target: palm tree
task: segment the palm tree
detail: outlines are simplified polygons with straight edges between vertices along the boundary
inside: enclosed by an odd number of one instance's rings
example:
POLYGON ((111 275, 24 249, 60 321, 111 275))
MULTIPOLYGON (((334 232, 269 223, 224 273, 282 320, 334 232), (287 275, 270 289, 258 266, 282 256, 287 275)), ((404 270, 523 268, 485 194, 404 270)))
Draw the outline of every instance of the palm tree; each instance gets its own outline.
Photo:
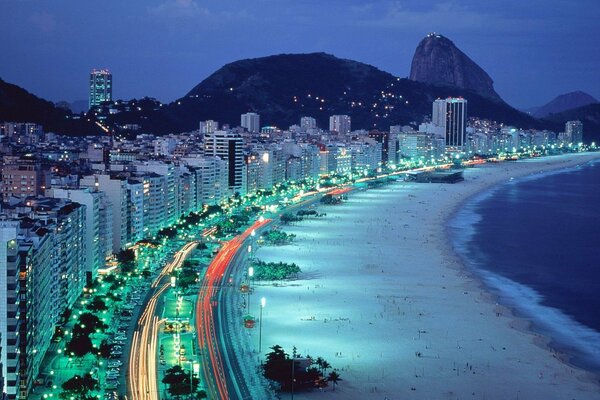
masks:
POLYGON ((319 356, 315 361, 315 364, 318 366, 322 373, 323 368, 323 364, 324 360, 323 358, 319 356))
POLYGON ((335 391, 336 386, 338 382, 342 380, 336 370, 332 370, 334 371, 331 371, 327 379, 327 381, 332 382, 333 386, 333 391, 335 391))
POLYGON ((324 358, 322 361, 321 367, 323 370, 323 375, 325 375, 327 370, 327 369, 331 368, 331 366, 324 358))

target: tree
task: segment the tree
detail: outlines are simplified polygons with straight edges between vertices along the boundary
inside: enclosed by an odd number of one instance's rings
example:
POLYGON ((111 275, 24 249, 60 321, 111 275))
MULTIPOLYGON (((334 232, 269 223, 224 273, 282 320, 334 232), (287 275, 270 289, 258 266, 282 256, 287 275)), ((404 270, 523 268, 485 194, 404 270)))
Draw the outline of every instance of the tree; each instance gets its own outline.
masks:
POLYGON ((172 227, 168 228, 164 228, 158 231, 157 236, 158 237, 174 238, 177 234, 177 229, 172 227))
POLYGON ((133 249, 124 249, 117 253, 117 261, 122 262, 120 263, 134 262, 136 258, 135 253, 133 249))
POLYGON ((310 388, 321 387, 326 384, 322 376, 317 368, 311 367, 304 369, 301 368, 301 360, 305 359, 298 354, 290 358, 280 346, 276 345, 270 348, 274 351, 267 354, 266 362, 263 365, 263 373, 266 378, 279 383, 282 391, 290 391, 293 385, 294 390, 308 389, 310 388))
POLYGON ((113 346, 110 344, 109 344, 107 340, 102 340, 99 349, 100 356, 104 358, 109 358, 113 346))
POLYGON ((92 377, 88 374, 82 375, 84 376, 76 375, 71 378, 63 383, 61 387, 62 387, 63 391, 60 395, 61 398, 66 399, 74 398, 79 399, 85 399, 94 398, 87 396, 88 392, 92 390, 99 389, 99 385, 97 380, 92 377))
POLYGON ((130 249, 122 249, 117 255, 117 261, 121 264, 121 268, 122 272, 127 273, 134 271, 136 256, 134 250, 130 249))
POLYGON ((335 391, 336 386, 338 382, 342 380, 336 370, 334 370, 330 372, 328 376, 327 381, 332 383, 333 385, 333 391, 335 391))
POLYGON ((169 385, 169 393, 174 396, 188 395, 196 392, 200 382, 199 378, 194 375, 192 377, 191 388, 192 390, 190 394, 190 371, 186 371, 180 366, 176 365, 166 371, 162 382, 169 385))
POLYGON ((323 359, 321 366, 322 370, 322 374, 323 376, 326 375, 328 369, 332 367, 331 366, 328 361, 323 359))
POLYGON ((88 335, 84 334, 77 334, 79 335, 74 335, 67 345, 66 350, 67 354, 71 354, 76 357, 80 358, 85 356, 86 354, 90 353, 94 350, 92 342, 88 335))
POLYGON ((105 303, 101 298, 96 296, 86 307, 88 310, 96 312, 101 311, 107 310, 108 308, 105 303))
POLYGON ((101 321, 97 316, 91 313, 83 313, 79 318, 79 322, 74 326, 73 331, 73 335, 80 334, 91 334, 96 332, 96 330, 103 331, 109 327, 101 321))

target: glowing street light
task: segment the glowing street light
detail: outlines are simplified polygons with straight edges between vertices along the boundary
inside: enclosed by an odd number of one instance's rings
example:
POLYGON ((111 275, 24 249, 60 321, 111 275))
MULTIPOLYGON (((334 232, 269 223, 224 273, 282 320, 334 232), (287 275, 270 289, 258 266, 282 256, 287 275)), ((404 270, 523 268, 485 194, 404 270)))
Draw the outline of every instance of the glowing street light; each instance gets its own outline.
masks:
POLYGON ((266 298, 262 296, 260 306, 261 304, 260 310, 259 329, 259 353, 261 352, 262 346, 262 323, 263 317, 262 319, 263 311, 263 310, 266 305, 266 298))
POLYGON ((248 276, 250 280, 248 292, 247 310, 250 315, 250 297, 252 290, 251 284, 252 282, 252 278, 254 274, 254 269, 251 265, 248 269, 248 276))

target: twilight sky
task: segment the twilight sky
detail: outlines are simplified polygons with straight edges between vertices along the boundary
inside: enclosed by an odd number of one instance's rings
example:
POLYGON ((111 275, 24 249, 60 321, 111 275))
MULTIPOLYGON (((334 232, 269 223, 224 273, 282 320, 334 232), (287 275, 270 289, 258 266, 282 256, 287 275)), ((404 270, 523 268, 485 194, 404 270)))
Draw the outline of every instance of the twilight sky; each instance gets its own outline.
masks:
POLYGON ((559 94, 580 89, 600 99, 600 22, 600 0, 512 0, 498 1, 464 0, 431 1, 288 0, 108 0, 91 2, 70 0, 0 0, 0 24, 3 38, 0 42, 0 78, 22 86, 34 94, 54 101, 87 99, 88 73, 93 68, 109 68, 113 74, 114 97, 125 99, 147 95, 165 101, 171 101, 181 96, 224 64, 240 59, 281 53, 324 52, 370 64, 400 77, 408 77, 413 53, 418 43, 427 33, 435 31, 449 38, 492 77, 497 92, 511 105, 521 107, 541 105, 559 94))

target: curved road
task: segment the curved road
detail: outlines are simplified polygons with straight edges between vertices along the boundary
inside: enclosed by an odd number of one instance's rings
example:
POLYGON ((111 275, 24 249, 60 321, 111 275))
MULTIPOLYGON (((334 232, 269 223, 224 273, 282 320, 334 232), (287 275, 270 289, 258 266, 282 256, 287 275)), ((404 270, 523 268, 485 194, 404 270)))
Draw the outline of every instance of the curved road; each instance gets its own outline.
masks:
POLYGON ((175 254, 173 261, 165 266, 151 285, 151 295, 138 322, 131 344, 127 381, 129 398, 136 400, 159 400, 157 368, 157 362, 158 332, 160 325, 165 321, 160 319, 155 315, 159 298, 170 286, 170 275, 173 270, 181 266, 187 257, 199 242, 195 241, 187 244, 175 254))
POLYGON ((196 308, 196 320, 199 344, 202 351, 202 371, 210 398, 227 399, 245 399, 250 398, 248 389, 242 376, 238 362, 230 342, 223 337, 227 332, 221 327, 224 321, 224 307, 221 306, 223 293, 219 289, 227 284, 229 273, 229 269, 233 259, 244 242, 252 233, 268 224, 272 220, 265 219, 256 222, 244 232, 224 244, 209 266, 206 273, 198 296, 196 308), (224 352, 227 357, 222 357, 224 352))

